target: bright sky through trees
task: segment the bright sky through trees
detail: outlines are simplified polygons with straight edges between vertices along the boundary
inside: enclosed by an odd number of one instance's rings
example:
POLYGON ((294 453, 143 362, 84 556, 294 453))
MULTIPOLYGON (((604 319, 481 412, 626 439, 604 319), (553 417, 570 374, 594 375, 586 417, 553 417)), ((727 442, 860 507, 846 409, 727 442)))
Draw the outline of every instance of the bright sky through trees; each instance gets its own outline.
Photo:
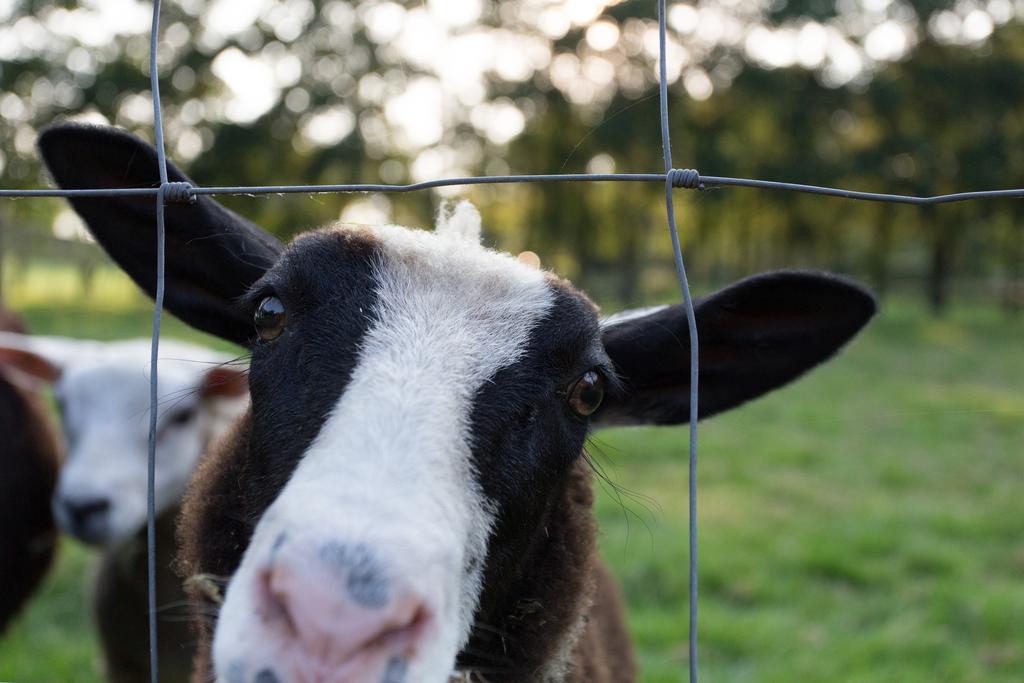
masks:
MULTIPOLYGON (((160 53, 161 68, 178 90, 189 91, 207 67, 217 84, 169 111, 168 127, 175 157, 187 162, 212 144, 204 122, 251 124, 282 102, 299 116, 300 147, 331 147, 358 130, 372 153, 411 155, 413 179, 464 172, 470 164, 464 153, 447 147, 446 132, 467 123, 489 144, 504 145, 523 132, 533 111, 529 101, 496 94, 494 83, 548 82, 575 105, 599 113, 617 92, 638 98, 653 85, 658 46, 653 3, 618 3, 601 0, 531 0, 492 4, 477 0, 433 0, 408 6, 393 2, 313 2, 309 0, 183 0, 168 3, 160 53), (310 84, 330 84, 335 101, 311 107, 310 84), (194 45, 207 59, 206 66, 184 63, 194 45), (372 54, 352 38, 359 32, 375 47, 372 54), (566 40, 572 30, 582 31, 580 41, 566 40), (617 21, 616 10, 635 5, 617 21), (650 4, 651 17, 638 11, 650 4)), ((703 100, 729 85, 740 69, 737 59, 773 69, 797 65, 817 72, 830 88, 866 80, 878 66, 904 58, 927 32, 943 43, 969 44, 984 41, 996 27, 1022 12, 1024 0, 962 0, 921 20, 910 4, 901 0, 839 0, 832 16, 814 19, 802 15, 773 21, 768 0, 709 0, 670 5, 669 78, 692 99, 703 100)), ((151 5, 133 0, 87 0, 74 9, 45 5, 31 16, 17 0, 0 0, 0 62, 20 62, 40 58, 57 64, 64 73, 38 79, 31 87, 0 94, 0 115, 16 126, 13 137, 16 154, 31 154, 36 109, 51 107, 75 111, 82 97, 77 88, 94 80, 106 65, 125 57, 144 67, 151 5)), ((113 123, 140 128, 152 124, 148 90, 121 96, 113 123)), ((106 118, 87 105, 78 115, 99 121, 106 118)))

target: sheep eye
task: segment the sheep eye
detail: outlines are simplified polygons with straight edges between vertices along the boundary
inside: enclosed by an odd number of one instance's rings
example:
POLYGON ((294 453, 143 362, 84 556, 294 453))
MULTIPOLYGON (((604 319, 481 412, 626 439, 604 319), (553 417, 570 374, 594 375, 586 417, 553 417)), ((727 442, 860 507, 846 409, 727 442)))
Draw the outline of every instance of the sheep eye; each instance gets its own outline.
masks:
POLYGON ((254 315, 254 323, 260 338, 265 341, 269 341, 275 339, 283 332, 286 321, 286 311, 281 301, 276 297, 271 296, 263 299, 258 306, 254 315))
POLYGON ((567 402, 574 412, 583 417, 592 415, 600 406, 604 396, 604 379, 598 371, 590 370, 585 373, 574 382, 567 393, 567 402))

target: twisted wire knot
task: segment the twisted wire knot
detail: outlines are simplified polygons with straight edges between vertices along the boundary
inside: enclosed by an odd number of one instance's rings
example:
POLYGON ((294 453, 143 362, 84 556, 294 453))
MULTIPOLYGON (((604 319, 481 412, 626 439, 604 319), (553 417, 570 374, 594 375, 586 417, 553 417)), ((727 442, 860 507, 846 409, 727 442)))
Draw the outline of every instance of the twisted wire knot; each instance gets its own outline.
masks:
POLYGON ((193 191, 193 186, 187 182, 167 182, 162 186, 165 203, 188 204, 194 204, 196 201, 196 196, 193 191))
POLYGON ((704 189, 699 172, 695 169, 671 169, 667 174, 667 179, 670 185, 675 188, 690 189, 704 189))

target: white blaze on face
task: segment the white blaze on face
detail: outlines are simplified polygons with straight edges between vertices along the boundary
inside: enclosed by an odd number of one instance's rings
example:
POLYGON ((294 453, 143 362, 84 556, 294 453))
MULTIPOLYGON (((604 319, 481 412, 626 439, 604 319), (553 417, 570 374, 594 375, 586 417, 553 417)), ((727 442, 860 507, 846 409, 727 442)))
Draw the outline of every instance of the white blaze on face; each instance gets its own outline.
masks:
POLYGON ((316 548, 332 543, 361 544, 370 548, 388 573, 429 600, 437 629, 409 663, 406 680, 428 683, 447 680, 459 650, 466 643, 481 589, 479 570, 466 571, 469 560, 482 567, 493 516, 476 482, 471 459, 470 419, 474 395, 497 371, 521 358, 535 324, 549 311, 553 297, 542 272, 517 262, 513 257, 486 250, 465 231, 467 211, 460 207, 452 217, 461 229, 431 233, 390 226, 373 230, 373 236, 382 244, 383 258, 375 265, 376 299, 373 323, 362 341, 360 356, 347 387, 282 492, 266 512, 228 590, 215 638, 214 659, 218 673, 224 677, 233 661, 244 660, 252 667, 268 645, 254 627, 256 609, 252 587, 256 574, 266 565, 276 539, 288 537, 282 553, 290 546, 316 548))

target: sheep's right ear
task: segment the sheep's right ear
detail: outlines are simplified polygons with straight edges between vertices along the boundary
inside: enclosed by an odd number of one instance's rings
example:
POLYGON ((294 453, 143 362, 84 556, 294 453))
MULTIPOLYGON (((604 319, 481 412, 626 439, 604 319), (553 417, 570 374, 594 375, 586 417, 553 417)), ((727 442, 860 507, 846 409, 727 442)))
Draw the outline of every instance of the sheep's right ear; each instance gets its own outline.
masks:
MULTIPOLYGON (((280 242, 266 232, 206 196, 199 196, 194 204, 168 204, 165 209, 166 243, 166 286, 165 303, 168 310, 192 326, 244 346, 252 340, 252 322, 233 304, 276 260, 282 249, 280 242)), ((157 151, 142 139, 113 128, 61 123, 44 130, 39 139, 40 152, 55 181, 62 189, 159 187, 157 151)), ((69 201, 101 245, 141 288, 153 297, 156 287, 156 200, 153 195, 106 197, 75 197, 69 201)), ((172 182, 187 182, 189 178, 168 162, 168 179, 172 182)))
MULTIPOLYGON (((878 309, 873 294, 857 283, 835 275, 796 271, 778 271, 752 276, 694 302, 699 341, 699 418, 703 418, 731 409, 788 384, 835 354, 866 325, 878 309)), ((690 344, 685 310, 682 304, 628 312, 605 320, 601 338, 623 384, 620 391, 606 395, 603 403, 590 422, 596 426, 648 424, 680 424, 690 420, 690 344)))

